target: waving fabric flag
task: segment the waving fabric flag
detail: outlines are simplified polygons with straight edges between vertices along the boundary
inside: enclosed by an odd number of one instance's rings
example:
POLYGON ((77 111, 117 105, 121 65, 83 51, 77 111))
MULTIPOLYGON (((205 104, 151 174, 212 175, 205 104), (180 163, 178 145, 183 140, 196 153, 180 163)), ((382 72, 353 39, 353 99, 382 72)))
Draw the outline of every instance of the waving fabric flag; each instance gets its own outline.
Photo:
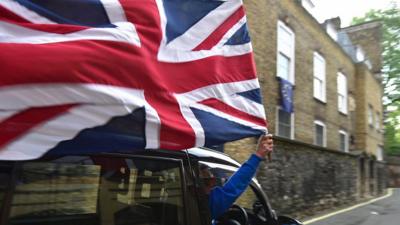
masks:
POLYGON ((281 106, 282 110, 288 113, 292 113, 293 111, 293 84, 289 81, 282 78, 280 78, 280 98, 281 106))
POLYGON ((119 0, 1 0, 0 5, 0 160, 23 160, 37 158, 48 152, 55 153, 81 153, 160 148, 176 150, 199 146, 210 146, 250 136, 257 136, 266 131, 266 120, 262 104, 242 2, 238 0, 221 1, 209 0, 151 0, 145 1, 119 0))

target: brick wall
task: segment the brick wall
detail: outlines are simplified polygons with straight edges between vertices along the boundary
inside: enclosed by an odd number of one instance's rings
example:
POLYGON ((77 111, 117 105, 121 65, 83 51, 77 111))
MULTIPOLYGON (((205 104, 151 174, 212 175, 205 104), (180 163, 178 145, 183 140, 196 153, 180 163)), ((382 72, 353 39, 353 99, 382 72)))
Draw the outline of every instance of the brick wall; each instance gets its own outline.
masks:
POLYGON ((382 66, 382 52, 383 48, 381 44, 382 38, 382 26, 381 22, 377 21, 372 22, 368 22, 361 24, 344 28, 350 37, 354 45, 358 45, 362 47, 367 56, 367 58, 370 62, 372 66, 372 73, 380 73, 382 66))
POLYGON ((383 122, 382 124, 383 110, 382 99, 383 91, 380 79, 371 73, 368 69, 365 64, 359 63, 356 68, 357 74, 357 92, 356 96, 357 108, 356 107, 357 118, 356 122, 357 124, 357 128, 355 131, 355 141, 357 149, 365 150, 368 154, 376 155, 376 151, 379 146, 383 146, 383 122), (372 106, 373 112, 374 123, 371 126, 368 122, 368 114, 369 106, 372 106), (377 129, 376 124, 377 119, 379 122, 379 129, 377 129), (380 117, 378 118, 377 113, 380 117))

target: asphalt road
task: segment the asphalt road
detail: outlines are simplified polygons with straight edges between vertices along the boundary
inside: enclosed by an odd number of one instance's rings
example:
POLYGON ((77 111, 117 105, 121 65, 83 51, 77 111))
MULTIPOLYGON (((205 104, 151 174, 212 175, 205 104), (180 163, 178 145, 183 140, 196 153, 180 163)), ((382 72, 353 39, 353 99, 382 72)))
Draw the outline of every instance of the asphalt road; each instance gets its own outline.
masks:
POLYGON ((328 218, 311 223, 308 224, 313 225, 400 225, 400 189, 393 189, 393 193, 391 196, 363 206, 356 208, 352 210, 335 215, 328 218))

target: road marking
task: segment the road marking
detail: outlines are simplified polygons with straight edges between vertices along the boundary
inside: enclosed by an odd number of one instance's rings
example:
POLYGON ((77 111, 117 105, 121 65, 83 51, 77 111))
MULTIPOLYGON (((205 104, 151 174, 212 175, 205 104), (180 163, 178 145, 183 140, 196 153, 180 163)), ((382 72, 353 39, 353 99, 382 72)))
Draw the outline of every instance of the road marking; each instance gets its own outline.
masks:
POLYGON ((314 222, 328 218, 335 215, 349 211, 357 208, 363 206, 367 205, 372 203, 383 199, 389 197, 393 194, 393 189, 391 188, 389 188, 387 194, 383 196, 370 200, 366 202, 355 205, 348 208, 343 209, 338 211, 327 214, 320 217, 314 218, 303 222, 304 225, 310 224, 314 222))

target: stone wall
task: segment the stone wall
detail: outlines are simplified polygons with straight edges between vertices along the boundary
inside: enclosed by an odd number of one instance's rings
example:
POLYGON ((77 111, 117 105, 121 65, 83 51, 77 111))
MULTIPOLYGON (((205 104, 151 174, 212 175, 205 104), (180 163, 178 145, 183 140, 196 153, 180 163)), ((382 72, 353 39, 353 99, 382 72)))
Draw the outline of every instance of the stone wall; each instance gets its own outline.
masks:
MULTIPOLYGON (((292 216, 301 219, 337 207, 341 207, 354 204, 355 202, 383 194, 385 189, 385 164, 377 162, 368 158, 364 158, 361 160, 360 156, 356 155, 328 149, 283 138, 275 137, 275 148, 272 162, 263 162, 259 169, 257 176, 258 179, 269 198, 272 206, 278 213, 292 216), (360 162, 365 163, 364 168, 361 172, 360 162), (360 180, 362 175, 363 181, 360 180)), ((236 154, 236 158, 243 162, 243 158, 247 158, 250 153, 248 149, 242 154, 236 154)), ((231 155, 232 150, 228 150, 227 153, 231 155)))
POLYGON ((387 162, 388 180, 388 186, 394 188, 400 188, 400 156, 389 156, 391 157, 387 157, 387 162))

